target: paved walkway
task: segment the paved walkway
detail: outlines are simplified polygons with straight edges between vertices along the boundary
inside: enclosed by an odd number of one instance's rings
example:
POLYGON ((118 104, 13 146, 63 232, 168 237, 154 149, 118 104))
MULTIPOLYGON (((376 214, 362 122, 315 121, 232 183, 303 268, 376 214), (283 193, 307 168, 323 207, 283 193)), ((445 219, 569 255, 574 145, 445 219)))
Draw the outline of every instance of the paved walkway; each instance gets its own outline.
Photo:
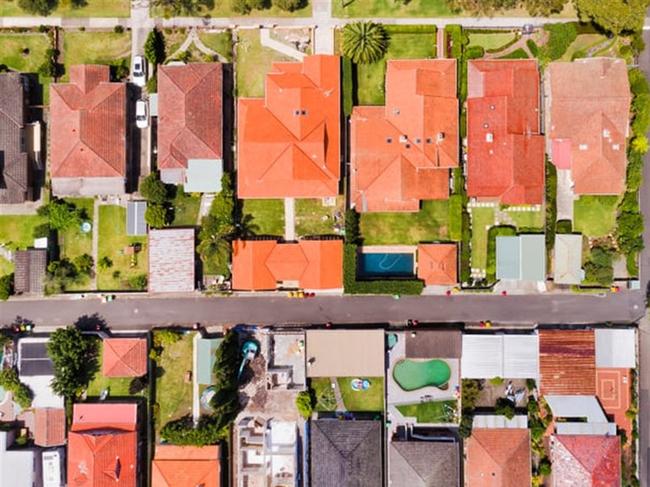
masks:
POLYGON ((92 240, 92 247, 93 269, 93 277, 91 285, 91 289, 93 290, 97 289, 97 280, 98 260, 99 256, 98 254, 99 236, 98 232, 99 226, 99 207, 101 203, 98 199, 94 199, 93 206, 92 240))
POLYGON ((199 212, 197 218, 197 225, 200 225, 203 217, 207 216, 210 210, 213 201, 216 195, 212 193, 202 193, 201 198, 199 212))
POLYGON ((338 383, 337 378, 330 378, 330 384, 332 387, 335 396, 336 402, 336 411, 347 411, 342 396, 340 388, 338 383))
POLYGON ((193 365, 192 380, 192 414, 194 423, 197 424, 200 417, 200 408, 199 387, 197 375, 198 367, 198 362, 197 343, 201 336, 200 333, 195 333, 194 335, 192 347, 192 361, 193 365))
POLYGON ((446 41, 445 43, 446 38, 444 28, 438 28, 436 34, 436 48, 437 52, 436 57, 440 59, 446 58, 446 41))
POLYGON ((284 198, 284 220, 285 224, 284 239, 287 241, 294 241, 296 237, 295 234, 295 198, 284 198))
POLYGON ((286 56, 299 61, 303 61, 305 54, 290 46, 274 39, 272 39, 270 35, 271 31, 269 28, 262 28, 260 31, 260 39, 261 45, 274 50, 286 56))

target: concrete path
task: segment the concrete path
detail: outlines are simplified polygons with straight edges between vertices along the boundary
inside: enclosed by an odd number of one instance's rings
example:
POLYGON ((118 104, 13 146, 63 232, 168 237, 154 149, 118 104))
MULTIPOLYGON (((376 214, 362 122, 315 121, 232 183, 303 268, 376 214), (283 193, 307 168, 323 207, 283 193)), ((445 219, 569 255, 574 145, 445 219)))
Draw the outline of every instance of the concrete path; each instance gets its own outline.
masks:
POLYGON ((92 247, 93 269, 93 278, 91 284, 91 289, 93 290, 97 289, 97 282, 98 260, 99 256, 98 254, 99 236, 98 232, 99 224, 99 207, 101 203, 98 199, 94 199, 93 204, 93 212, 92 235, 92 247))
POLYGON ((199 386, 197 376, 198 366, 198 362, 197 343, 201 336, 200 333, 195 333, 193 338, 192 353, 192 362, 193 366, 192 379, 192 414, 194 423, 197 424, 200 417, 200 409, 199 386))
POLYGON ((301 62, 304 58, 305 54, 290 46, 281 42, 271 38, 270 33, 271 33, 270 29, 266 28, 262 28, 260 31, 260 41, 262 46, 272 49, 286 56, 301 62))
POLYGON ((149 32, 151 29, 150 25, 151 25, 149 14, 149 0, 132 0, 131 5, 131 16, 129 20, 131 28, 131 41, 132 45, 131 50, 131 60, 135 55, 144 55, 144 45, 149 32))
POLYGON ((337 378, 330 378, 330 384, 332 387, 336 400, 336 411, 347 411, 342 396, 338 382, 337 378))
POLYGON ((332 0, 313 0, 313 5, 312 10, 315 27, 314 32, 314 41, 313 52, 316 54, 333 54, 335 49, 334 42, 334 31, 335 25, 331 16, 332 4, 332 0))
POLYGON ((285 241, 293 241, 296 239, 295 232, 295 198, 284 198, 284 218, 285 226, 284 237, 285 241))
POLYGON ((176 51, 168 56, 169 59, 179 58, 180 54, 190 49, 191 45, 195 45, 199 51, 200 51, 204 54, 211 56, 217 56, 220 62, 227 62, 227 59, 219 53, 207 47, 199 37, 196 27, 191 27, 187 37, 176 51))
POLYGON ((201 196, 200 206, 198 215, 197 220, 197 225, 201 225, 201 221, 203 217, 207 216, 210 210, 213 201, 216 195, 212 193, 203 193, 201 196))
POLYGON ((557 220, 573 220, 574 204, 576 197, 573 191, 573 183, 570 170, 557 170, 557 220))
POLYGON ((444 28, 438 28, 436 34, 436 50, 437 52, 436 57, 440 59, 446 58, 446 41, 445 43, 446 38, 444 28))
POLYGON ((36 202, 26 202, 22 204, 0 204, 0 215, 33 215, 37 214, 37 210, 41 205, 41 200, 36 202))

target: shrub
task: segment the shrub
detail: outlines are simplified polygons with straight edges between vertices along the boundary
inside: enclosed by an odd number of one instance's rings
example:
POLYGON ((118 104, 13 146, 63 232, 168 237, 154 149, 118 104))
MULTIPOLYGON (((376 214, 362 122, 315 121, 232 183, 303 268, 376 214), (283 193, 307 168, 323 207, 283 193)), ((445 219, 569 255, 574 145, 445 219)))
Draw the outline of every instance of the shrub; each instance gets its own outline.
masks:
POLYGON ((139 274, 134 276, 129 277, 128 282, 129 288, 136 290, 142 290, 146 289, 148 281, 147 274, 139 274))
POLYGON ((168 224, 169 217, 169 213, 167 209, 163 206, 159 204, 148 204, 145 213, 145 220, 148 225, 153 228, 162 228, 168 224))
POLYGON ((473 410, 480 395, 482 388, 482 384, 481 380, 475 379, 463 379, 461 386, 461 405, 464 410, 473 410))
POLYGON ((539 474, 545 477, 547 477, 551 475, 552 471, 551 463, 549 459, 545 457, 541 459, 539 464, 538 469, 539 474))
POLYGON ((349 244, 361 244, 360 223, 360 216, 358 212, 354 209, 348 209, 345 214, 345 242, 349 244))
POLYGON ((147 80, 146 85, 146 89, 148 93, 152 94, 157 92, 157 76, 158 75, 154 74, 147 80))
POLYGON ((459 429, 459 435, 463 438, 469 438, 471 435, 473 424, 473 413, 463 411, 460 422, 459 429))
POLYGON ((342 57, 342 84, 343 106, 343 111, 346 116, 350 116, 352 113, 354 103, 353 70, 352 61, 346 57, 342 57))
POLYGON ((546 60, 552 61, 561 58, 569 47, 575 40, 578 34, 575 23, 560 23, 556 24, 548 24, 543 27, 549 34, 548 40, 542 51, 542 57, 546 60))
POLYGON ((586 281, 593 282, 605 286, 610 285, 613 279, 613 271, 612 262, 613 258, 611 250, 603 247, 595 247, 591 250, 591 254, 589 260, 584 266, 586 281))
POLYGON ((196 427, 191 416, 187 415, 179 419, 167 423, 161 430, 160 434, 163 439, 170 443, 177 445, 185 445, 202 446, 215 444, 227 437, 227 424, 221 424, 215 416, 204 415, 200 417, 196 427))
POLYGON ((448 46, 450 51, 449 54, 451 58, 461 59, 463 52, 464 43, 462 27, 460 25, 453 24, 445 26, 445 31, 446 35, 445 38, 449 38, 448 46))
POLYGON ((628 192, 637 192, 640 188, 643 178, 643 165, 644 163, 642 155, 638 152, 630 151, 628 155, 628 164, 626 174, 626 186, 628 192))
POLYGON ((311 418, 313 412, 314 402, 314 398, 313 394, 311 390, 302 391, 297 395, 296 400, 296 405, 297 409, 301 416, 305 419, 311 418))
POLYGON ((13 284, 14 278, 13 274, 9 274, 0 277, 0 300, 4 301, 8 299, 12 295, 13 291, 13 284))
POLYGON ((650 144, 646 136, 641 134, 634 137, 631 142, 631 149, 636 152, 642 154, 647 153, 650 148, 650 144))
POLYGON ((634 96, 632 103, 632 110, 634 117, 632 124, 632 132, 635 134, 646 134, 650 126, 650 94, 646 93, 641 93, 634 96))
POLYGON ((506 398, 500 398, 496 400, 495 409, 495 414, 504 416, 508 419, 514 418, 515 414, 515 408, 513 402, 506 398))
POLYGON ((73 204, 60 199, 54 199, 45 205, 40 207, 37 211, 39 215, 48 218, 49 228, 59 231, 64 230, 81 225, 82 221, 82 212, 73 204))
POLYGON ((571 234, 573 230, 572 227, 572 221, 570 220, 559 220, 556 224, 556 233, 559 234, 571 234))
POLYGON ((182 334, 179 330, 171 328, 157 329, 153 334, 153 341, 154 347, 158 348, 168 346, 173 344, 177 342, 182 338, 182 334))
POLYGON ((519 48, 505 55, 498 58, 499 59, 528 59, 528 55, 524 49, 523 48, 519 48))
POLYGON ((539 412, 539 405, 537 401, 533 395, 529 395, 528 398, 527 411, 529 415, 537 415, 539 412))
POLYGON ((349 58, 355 63, 368 64, 379 61, 385 54, 387 50, 389 41, 387 32, 382 25, 372 22, 356 22, 347 25, 343 28, 342 43, 342 50, 344 55, 349 58))
POLYGON ((231 7, 234 12, 243 15, 250 13, 251 9, 251 8, 247 0, 231 0, 231 7))
POLYGON ((132 379, 129 385, 129 394, 135 395, 145 390, 148 385, 147 376, 142 376, 140 377, 136 377, 132 379))
POLYGON ((529 392, 532 392, 536 387, 536 383, 535 379, 526 379, 526 387, 529 392))
POLYGON ((305 0, 273 0, 272 2, 274 6, 276 6, 280 9, 285 11, 292 12, 301 8, 305 6, 305 0))
POLYGON ((539 55, 539 48, 537 44, 531 39, 526 40, 526 44, 529 50, 534 57, 538 57, 539 55))
POLYGON ((110 62, 110 69, 111 79, 115 81, 120 81, 124 80, 128 77, 130 72, 129 64, 128 59, 124 58, 110 62))
POLYGON ((481 46, 469 46, 465 51, 465 58, 468 59, 479 59, 483 57, 485 53, 485 49, 481 46))
POLYGON ((504 383, 504 379, 501 377, 494 377, 489 380, 489 381, 491 385, 496 386, 500 386, 504 383))
POLYGON ((32 391, 28 386, 20 382, 17 371, 13 368, 5 368, 0 371, 0 386, 12 393, 13 399, 22 409, 27 409, 31 407, 32 401, 32 391))
POLYGON ((165 184, 161 181, 157 172, 152 172, 142 180, 139 190, 141 194, 149 203, 160 204, 165 203, 169 196, 165 184))
POLYGON ((545 163, 545 177, 546 181, 545 192, 545 201, 546 205, 545 212, 545 235, 547 252, 550 252, 554 246, 556 228, 557 212, 557 172, 555 166, 547 159, 545 163))
POLYGON ((124 27, 120 25, 116 25, 113 30, 114 30, 115 33, 120 34, 124 32, 124 27))
POLYGON ((144 55, 146 60, 155 66, 164 62, 166 56, 165 47, 165 43, 163 35, 158 29, 153 29, 148 35, 144 47, 144 55))
POLYGON ((113 266, 113 261, 107 256, 103 256, 103 257, 99 259, 98 264, 99 268, 103 270, 107 270, 113 266))

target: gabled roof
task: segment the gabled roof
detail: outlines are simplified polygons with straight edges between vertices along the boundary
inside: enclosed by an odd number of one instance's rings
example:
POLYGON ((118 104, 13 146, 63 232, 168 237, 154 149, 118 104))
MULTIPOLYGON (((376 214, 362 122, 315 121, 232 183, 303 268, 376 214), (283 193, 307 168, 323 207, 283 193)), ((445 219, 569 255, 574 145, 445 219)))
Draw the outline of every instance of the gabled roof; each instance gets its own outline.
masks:
POLYGON ((266 75, 266 94, 264 99, 254 98, 238 98, 238 195, 242 198, 322 197, 338 195, 340 171, 340 60, 338 56, 315 55, 306 57, 303 63, 274 63, 271 72, 266 75))
POLYGON ((544 329, 539 331, 540 378, 541 394, 574 395, 596 395, 595 342, 593 330, 552 330, 544 329))
POLYGON ((149 274, 148 291, 153 292, 190 292, 194 290, 195 252, 194 228, 168 228, 166 229, 150 229, 149 234, 149 274))
POLYGON ((390 443, 389 456, 389 473, 391 485, 401 485, 411 487, 453 487, 459 485, 459 472, 460 468, 459 451, 459 445, 455 442, 423 441, 394 441, 390 443))
POLYGON ((420 200, 447 199, 449 192, 449 168, 458 166, 459 151, 458 130, 458 100, 456 94, 456 60, 437 59, 433 60, 390 60, 387 65, 386 82, 386 105, 382 107, 355 107, 351 119, 351 199, 358 211, 419 211, 420 200))
POLYGON ((158 165, 159 169, 180 168, 187 168, 189 159, 222 159, 222 106, 223 86, 222 63, 192 63, 185 65, 161 66, 158 70, 159 113, 158 118, 158 165))
POLYGON ((109 66, 99 65, 78 65, 70 67, 70 83, 51 84, 50 117, 50 173, 53 178, 75 178, 126 177, 126 84, 110 82, 109 66))
POLYGON ((467 483, 469 487, 529 487, 531 483, 531 462, 530 439, 528 429, 501 428, 491 428, 487 429, 475 428, 467 441, 466 460, 467 483))
POLYGON ((200 486, 219 487, 220 481, 219 446, 213 446, 195 447, 191 446, 160 445, 156 447, 155 457, 152 463, 152 487, 195 487, 200 486))
POLYGON ((580 284, 583 278, 582 263, 582 235, 576 234, 556 234, 555 238, 553 268, 554 274, 554 282, 557 284, 580 284))
POLYGON ((539 73, 536 60, 474 60, 468 62, 468 174, 467 183, 469 197, 497 199, 503 204, 541 204, 544 198, 544 138, 540 135, 539 92, 539 73))
POLYGON ((366 420, 343 421, 336 419, 320 419, 311 422, 311 451, 318 454, 311 456, 311 475, 312 487, 330 487, 334 485, 352 487, 379 486, 383 484, 382 451, 382 421, 366 420))
POLYGON ((628 81, 627 66, 623 59, 603 58, 590 58, 567 62, 551 62, 546 71, 550 85, 548 136, 552 143, 552 161, 557 167, 571 169, 575 194, 619 194, 624 191, 627 161, 626 142, 629 132, 629 123, 631 95, 628 81))
POLYGON ((109 377, 141 377, 147 373, 147 341, 143 338, 107 338, 103 340, 102 375, 109 377))
POLYGON ((621 483, 621 451, 620 438, 616 436, 576 435, 556 435, 551 437, 550 446, 553 469, 553 487, 570 487, 578 485, 586 485, 598 487, 619 487, 621 483))
POLYGON ((334 239, 330 240, 302 240, 298 242, 284 243, 273 240, 238 240, 233 243, 232 271, 233 277, 233 289, 246 290, 265 290, 276 289, 280 281, 293 281, 299 287, 307 289, 337 289, 343 286, 342 278, 343 244, 341 240, 334 239))
POLYGON ((44 289, 44 282, 47 266, 47 249, 29 249, 22 251, 16 251, 14 261, 15 265, 14 278, 14 287, 17 294, 27 293, 42 294, 44 289))
POLYGON ((65 410, 62 408, 36 408, 34 411, 34 419, 35 423, 34 434, 34 443, 39 446, 45 447, 56 446, 64 444, 66 440, 66 423, 65 410))
POLYGON ((28 158, 24 148, 25 99, 22 75, 18 73, 0 73, 0 204, 21 203, 25 201, 28 195, 29 185, 29 173, 28 158))
POLYGON ((458 282, 457 269, 457 248, 456 244, 451 243, 449 244, 418 244, 418 251, 417 272, 418 278, 424 280, 426 285, 453 285, 458 282))

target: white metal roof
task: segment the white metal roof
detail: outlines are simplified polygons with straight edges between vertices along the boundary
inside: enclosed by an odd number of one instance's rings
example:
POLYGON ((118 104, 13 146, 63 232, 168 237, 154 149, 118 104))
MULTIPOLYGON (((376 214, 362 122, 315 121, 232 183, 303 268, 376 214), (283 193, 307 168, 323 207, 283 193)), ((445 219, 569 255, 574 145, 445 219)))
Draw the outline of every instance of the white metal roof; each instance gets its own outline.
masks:
POLYGON ((636 335, 634 329, 595 329, 595 344, 596 366, 601 367, 632 368, 636 368, 636 335))
POLYGON ((473 428, 507 428, 516 429, 521 428, 525 429, 528 428, 528 421, 527 416, 522 414, 516 415, 511 419, 507 419, 504 415, 486 415, 476 414, 473 419, 473 428))
POLYGON ((0 486, 23 487, 31 487, 38 485, 35 473, 35 455, 33 450, 26 449, 6 450, 8 442, 12 442, 14 437, 14 433, 4 431, 0 431, 0 486))
POLYGON ((530 335, 464 335, 461 362, 461 378, 467 378, 486 379, 496 377, 515 379, 516 378, 526 378, 537 379, 539 375, 539 349, 538 334, 530 335))

